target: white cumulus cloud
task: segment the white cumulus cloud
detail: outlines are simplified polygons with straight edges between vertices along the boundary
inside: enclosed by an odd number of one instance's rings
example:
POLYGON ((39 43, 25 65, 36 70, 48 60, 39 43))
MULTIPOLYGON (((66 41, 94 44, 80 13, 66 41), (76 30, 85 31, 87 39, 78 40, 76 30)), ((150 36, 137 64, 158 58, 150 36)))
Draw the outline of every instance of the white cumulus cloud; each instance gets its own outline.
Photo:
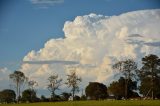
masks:
POLYGON ((4 89, 8 89, 10 86, 9 87, 10 83, 9 77, 10 71, 10 70, 5 67, 4 68, 0 68, 0 91, 4 89))
MULTIPOLYGON (((44 47, 38 51, 34 51, 34 50, 30 52, 24 57, 23 61, 51 61, 56 60, 68 62, 66 61, 75 61, 81 64, 95 65, 97 67, 77 67, 77 71, 78 75, 82 77, 82 85, 86 85, 91 81, 97 81, 106 83, 110 83, 111 79, 115 72, 111 69, 111 65, 116 61, 125 58, 132 58, 138 61, 144 56, 151 53, 158 54, 156 55, 160 56, 160 29, 159 31, 160 25, 160 8, 155 10, 144 10, 131 12, 122 14, 118 16, 107 16, 92 14, 81 16, 77 16, 74 21, 69 21, 65 22, 63 30, 65 35, 65 39, 59 38, 61 39, 51 39, 45 43, 44 47)), ((28 63, 22 65, 20 70, 22 71, 32 79, 37 80, 40 88, 46 88, 47 79, 52 73, 56 73, 66 81, 66 75, 68 71, 69 64, 65 65, 61 64, 48 64, 44 62, 44 64, 26 64, 28 63)))

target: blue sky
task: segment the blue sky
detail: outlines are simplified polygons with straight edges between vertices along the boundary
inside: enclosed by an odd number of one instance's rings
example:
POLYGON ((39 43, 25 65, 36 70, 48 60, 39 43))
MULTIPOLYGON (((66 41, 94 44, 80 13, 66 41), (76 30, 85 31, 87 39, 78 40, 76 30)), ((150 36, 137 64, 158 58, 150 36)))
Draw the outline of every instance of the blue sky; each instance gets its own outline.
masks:
MULTIPOLYGON (((160 8, 160 1, 158 0, 67 0, 63 0, 59 3, 42 3, 40 4, 31 2, 31 0, 0 0, 0 67, 6 67, 12 70, 14 70, 19 67, 19 63, 28 52, 32 50, 38 50, 43 47, 45 42, 50 39, 53 38, 63 38, 64 36, 62 29, 65 22, 65 21, 70 20, 74 20, 75 17, 78 16, 86 15, 92 13, 100 14, 108 16, 114 15, 118 15, 126 12, 147 9, 153 9, 160 8)), ((54 0, 57 1, 59 0, 54 0)))

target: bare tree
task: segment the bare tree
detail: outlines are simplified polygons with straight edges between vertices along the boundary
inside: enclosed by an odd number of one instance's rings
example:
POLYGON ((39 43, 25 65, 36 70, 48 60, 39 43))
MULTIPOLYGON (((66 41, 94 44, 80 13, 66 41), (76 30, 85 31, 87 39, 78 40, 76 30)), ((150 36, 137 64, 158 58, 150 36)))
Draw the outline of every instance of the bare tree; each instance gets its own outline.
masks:
POLYGON ((31 95, 30 93, 31 97, 31 101, 32 100, 36 92, 35 87, 38 86, 38 82, 37 82, 34 80, 29 80, 28 83, 28 87, 29 87, 28 91, 30 91, 31 95))
POLYGON ((119 69, 117 70, 121 73, 125 80, 125 99, 129 98, 128 97, 128 90, 129 80, 130 80, 136 77, 137 69, 138 71, 137 67, 137 63, 135 62, 133 62, 135 61, 131 59, 127 59, 123 61, 120 61, 116 63, 113 65, 113 69, 119 69))
POLYGON ((57 76, 59 75, 53 75, 55 74, 51 75, 48 79, 49 83, 48 85, 48 89, 51 93, 51 99, 54 99, 55 97, 55 91, 58 90, 61 85, 62 79, 57 76))
POLYGON ((79 91, 79 86, 77 85, 81 82, 81 78, 76 75, 76 70, 75 69, 71 70, 70 69, 70 74, 66 76, 68 77, 67 80, 66 85, 67 83, 68 87, 71 87, 71 90, 73 99, 74 101, 75 92, 78 91, 79 91))
POLYGON ((24 74, 23 72, 19 71, 13 71, 15 72, 9 75, 10 79, 12 79, 16 86, 17 102, 18 101, 19 102, 20 95, 21 89, 21 87, 23 84, 27 79, 27 78, 24 74))
POLYGON ((29 82, 28 80, 28 85, 29 89, 34 90, 34 87, 37 86, 38 86, 38 82, 34 81, 35 80, 30 80, 29 82))

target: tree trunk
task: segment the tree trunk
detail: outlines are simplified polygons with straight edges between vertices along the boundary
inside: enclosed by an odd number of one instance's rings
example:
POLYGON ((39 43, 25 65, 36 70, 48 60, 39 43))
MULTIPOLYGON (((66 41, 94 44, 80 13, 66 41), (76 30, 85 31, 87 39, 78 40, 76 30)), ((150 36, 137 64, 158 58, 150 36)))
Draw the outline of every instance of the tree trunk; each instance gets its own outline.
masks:
POLYGON ((128 91, 127 93, 128 89, 127 90, 128 87, 128 83, 126 82, 128 82, 126 78, 125 80, 125 99, 127 99, 128 91))
POLYGON ((54 100, 55 100, 55 93, 53 89, 52 92, 51 99, 54 100))
POLYGON ((72 93, 73 99, 74 102, 74 94, 75 90, 73 89, 72 93))
POLYGON ((151 84, 152 96, 152 100, 154 100, 154 77, 153 68, 151 69, 152 75, 151 80, 151 84))
POLYGON ((20 99, 20 83, 19 85, 19 89, 18 98, 18 103, 20 99))
POLYGON ((18 90, 19 86, 18 81, 16 85, 16 89, 17 95, 16 94, 17 98, 17 103, 19 103, 19 97, 18 99, 19 92, 19 88, 18 90))

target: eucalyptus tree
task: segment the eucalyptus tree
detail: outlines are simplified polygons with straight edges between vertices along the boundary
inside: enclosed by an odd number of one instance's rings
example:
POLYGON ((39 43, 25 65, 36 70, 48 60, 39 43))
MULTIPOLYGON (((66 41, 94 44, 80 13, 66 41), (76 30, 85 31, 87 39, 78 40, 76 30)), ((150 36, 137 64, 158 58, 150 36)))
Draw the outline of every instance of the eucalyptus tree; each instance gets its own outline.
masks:
POLYGON ((71 87, 72 96, 74 101, 75 93, 75 92, 79 91, 79 83, 81 82, 81 78, 76 74, 76 69, 72 69, 71 71, 70 69, 70 74, 67 75, 67 79, 66 86, 67 84, 70 89, 71 87))
POLYGON ((16 87, 17 101, 19 102, 20 95, 21 91, 21 87, 27 79, 27 78, 24 74, 23 72, 19 71, 14 71, 13 73, 9 75, 10 79, 13 80, 14 83, 16 87))
POLYGON ((125 90, 124 88, 125 93, 124 91, 125 95, 125 99, 128 99, 128 89, 129 81, 136 78, 138 70, 137 65, 137 64, 134 60, 130 59, 125 59, 127 60, 116 62, 118 63, 113 64, 112 68, 117 70, 121 73, 119 74, 122 74, 122 78, 123 76, 125 80, 125 85, 124 83, 125 87, 124 86, 125 90))
POLYGON ((48 85, 48 89, 51 93, 51 99, 55 99, 55 95, 56 97, 55 92, 57 90, 58 90, 61 85, 62 79, 58 77, 60 76, 54 74, 52 75, 48 78, 49 84, 48 85))
POLYGON ((30 100, 34 99, 36 96, 35 97, 36 92, 35 87, 38 86, 38 82, 34 80, 28 80, 28 85, 29 89, 25 90, 25 93, 23 91, 23 97, 24 95, 25 94, 29 93, 27 94, 31 96, 29 96, 27 97, 31 99, 30 100))

